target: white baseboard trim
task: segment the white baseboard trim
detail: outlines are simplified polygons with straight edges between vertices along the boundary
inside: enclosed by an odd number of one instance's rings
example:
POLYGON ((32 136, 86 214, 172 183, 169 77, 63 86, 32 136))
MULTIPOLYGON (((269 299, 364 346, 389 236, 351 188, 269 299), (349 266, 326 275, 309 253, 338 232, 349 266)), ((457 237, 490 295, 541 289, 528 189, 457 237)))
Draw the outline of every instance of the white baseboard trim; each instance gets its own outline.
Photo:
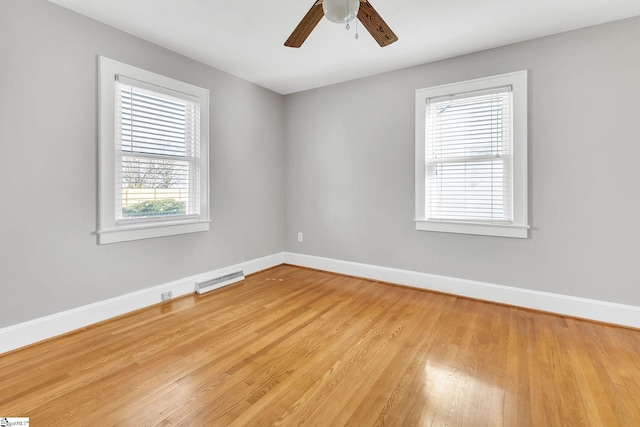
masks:
POLYGON ((242 269, 245 274, 250 274, 285 263, 310 268, 429 290, 575 317, 640 329, 640 307, 501 285, 417 272, 293 253, 283 252, 167 283, 11 326, 0 329, 0 354, 56 336, 82 328, 92 324, 161 302, 160 296, 163 292, 172 291, 174 298, 194 292, 196 282, 212 279, 242 269))
POLYGON ((640 307, 578 297, 494 284, 470 280, 397 269, 286 252, 283 259, 288 264, 392 283, 498 303, 527 308, 558 314, 635 328, 640 328, 640 307))
POLYGON ((161 302, 161 294, 171 290, 174 298, 195 292, 195 282, 209 280, 242 269, 245 274, 251 274, 284 263, 284 253, 276 254, 196 275, 127 294, 57 313, 0 329, 0 354, 59 335, 76 330, 101 321, 161 302))

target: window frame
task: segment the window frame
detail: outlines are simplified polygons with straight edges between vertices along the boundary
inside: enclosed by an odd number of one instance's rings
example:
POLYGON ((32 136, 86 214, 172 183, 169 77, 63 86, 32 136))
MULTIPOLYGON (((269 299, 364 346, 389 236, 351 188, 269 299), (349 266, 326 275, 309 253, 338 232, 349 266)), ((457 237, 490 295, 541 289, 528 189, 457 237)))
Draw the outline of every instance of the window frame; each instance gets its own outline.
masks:
POLYGON ((520 71, 419 89, 415 93, 415 224, 416 230, 519 238, 528 238, 528 217, 528 132, 527 128, 528 102, 527 95, 528 83, 527 70, 520 71), (512 185, 513 219, 511 223, 484 221, 460 221, 427 219, 426 214, 426 150, 426 106, 429 99, 488 90, 506 86, 512 86, 512 154, 513 180, 512 185))
POLYGON ((209 90, 203 88, 100 56, 99 55, 98 128, 98 226, 96 232, 99 244, 104 244, 205 231, 209 229, 209 90), (147 218, 137 221, 124 221, 116 219, 116 155, 116 82, 119 76, 141 82, 141 87, 159 87, 159 93, 166 92, 185 94, 185 99, 197 100, 200 110, 200 152, 199 165, 200 211, 198 215, 191 215, 151 218, 147 218))

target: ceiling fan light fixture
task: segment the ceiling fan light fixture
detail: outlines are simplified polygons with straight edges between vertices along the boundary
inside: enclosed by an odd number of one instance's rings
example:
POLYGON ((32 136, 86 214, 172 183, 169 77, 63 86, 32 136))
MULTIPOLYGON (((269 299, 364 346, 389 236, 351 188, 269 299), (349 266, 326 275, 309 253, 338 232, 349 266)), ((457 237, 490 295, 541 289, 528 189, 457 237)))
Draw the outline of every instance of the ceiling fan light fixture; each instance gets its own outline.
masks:
POLYGON ((336 23, 348 23, 357 17, 360 4, 360 0, 323 0, 322 4, 324 15, 329 21, 336 23))
POLYGON ((374 8, 371 4, 369 0, 313 0, 313 4, 307 13, 296 27, 284 44, 285 46, 295 48, 301 47, 304 42, 324 16, 332 22, 344 24, 358 18, 356 22, 356 40, 358 37, 358 20, 381 47, 388 46, 399 39, 374 8))

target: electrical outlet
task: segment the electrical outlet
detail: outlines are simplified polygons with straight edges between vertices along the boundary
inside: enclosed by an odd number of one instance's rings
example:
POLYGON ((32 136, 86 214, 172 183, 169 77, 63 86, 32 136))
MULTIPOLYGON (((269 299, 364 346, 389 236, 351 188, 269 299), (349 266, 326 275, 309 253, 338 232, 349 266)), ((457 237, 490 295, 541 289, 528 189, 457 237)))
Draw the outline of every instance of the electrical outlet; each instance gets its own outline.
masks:
POLYGON ((172 291, 162 292, 161 297, 162 301, 165 301, 170 299, 174 296, 173 295, 172 291))
POLYGON ((298 242, 303 242, 303 234, 302 232, 298 232, 297 238, 298 242))

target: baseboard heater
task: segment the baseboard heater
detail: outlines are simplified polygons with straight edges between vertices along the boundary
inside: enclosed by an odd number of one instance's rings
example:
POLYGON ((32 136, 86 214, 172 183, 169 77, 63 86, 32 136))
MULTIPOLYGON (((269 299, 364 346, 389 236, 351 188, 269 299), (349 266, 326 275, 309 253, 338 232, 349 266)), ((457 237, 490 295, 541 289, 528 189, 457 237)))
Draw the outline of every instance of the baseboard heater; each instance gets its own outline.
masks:
POLYGON ((219 277, 204 281, 200 282, 196 282, 195 290, 197 294, 202 294, 206 292, 244 280, 245 278, 243 270, 231 273, 219 277))

